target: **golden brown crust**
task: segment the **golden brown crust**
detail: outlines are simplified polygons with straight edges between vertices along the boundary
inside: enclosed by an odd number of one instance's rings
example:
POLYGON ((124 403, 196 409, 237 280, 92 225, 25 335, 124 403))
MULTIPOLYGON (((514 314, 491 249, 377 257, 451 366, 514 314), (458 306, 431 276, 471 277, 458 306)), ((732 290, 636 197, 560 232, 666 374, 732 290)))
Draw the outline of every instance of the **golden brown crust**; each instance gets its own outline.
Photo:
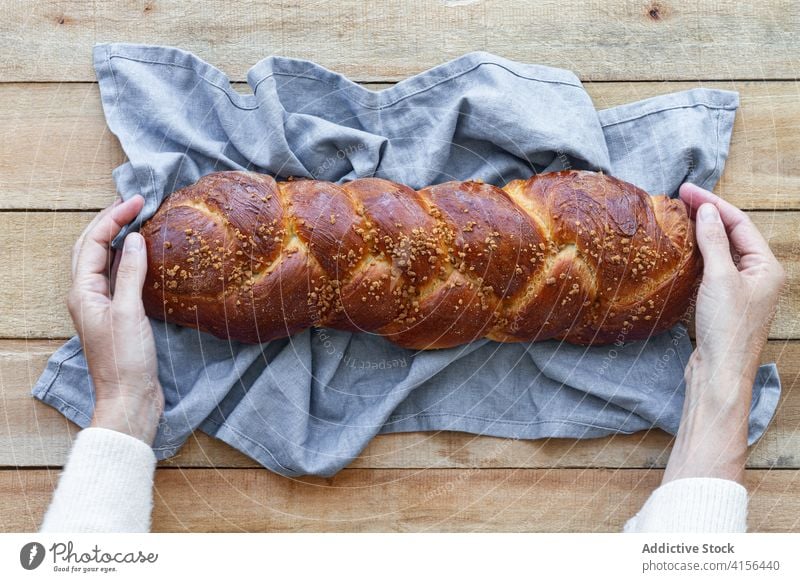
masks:
POLYGON ((686 313, 702 268, 691 221, 682 202, 662 196, 652 197, 635 186, 601 173, 565 170, 512 182, 501 188, 477 182, 448 182, 417 191, 383 179, 364 178, 341 185, 312 180, 294 180, 278 183, 267 175, 244 172, 216 172, 171 195, 142 229, 150 259, 143 297, 147 313, 153 317, 243 342, 263 342, 291 335, 313 325, 379 334, 404 347, 422 349, 452 347, 483 337, 505 342, 536 341, 554 338, 586 346, 642 339, 672 327, 686 313))

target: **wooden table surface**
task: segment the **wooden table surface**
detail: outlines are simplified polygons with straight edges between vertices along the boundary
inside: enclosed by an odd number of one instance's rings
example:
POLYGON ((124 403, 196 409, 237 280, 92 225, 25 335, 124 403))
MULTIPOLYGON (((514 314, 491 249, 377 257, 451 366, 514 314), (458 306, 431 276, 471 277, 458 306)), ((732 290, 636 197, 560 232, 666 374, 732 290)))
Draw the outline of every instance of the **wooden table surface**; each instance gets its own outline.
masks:
MULTIPOLYGON (((94 42, 119 41, 177 45, 220 67, 235 82, 243 81, 248 68, 270 53, 311 59, 376 89, 472 50, 486 50, 508 58, 572 69, 582 78, 598 109, 690 87, 715 87, 741 92, 730 156, 718 192, 749 212, 786 268, 789 280, 763 361, 778 361, 783 389, 778 411, 766 435, 751 449, 746 477, 751 496, 750 531, 800 531, 800 321, 797 316, 800 299, 800 85, 800 13, 786 0, 766 0, 748 5, 731 0, 694 0, 581 2, 572 0, 509 1, 357 0, 275 2, 206 0, 66 1, 0 1, 0 293, 0 531, 32 531, 38 527, 78 427, 28 394, 51 352, 74 332, 65 307, 70 247, 91 216, 116 196, 110 172, 126 158, 104 122, 90 54, 94 42)), ((578 442, 564 439, 518 441, 443 432, 379 436, 353 464, 332 478, 287 479, 272 474, 225 445, 198 433, 157 471, 153 528, 157 531, 617 531, 659 483, 672 444, 669 435, 657 431, 578 442)))

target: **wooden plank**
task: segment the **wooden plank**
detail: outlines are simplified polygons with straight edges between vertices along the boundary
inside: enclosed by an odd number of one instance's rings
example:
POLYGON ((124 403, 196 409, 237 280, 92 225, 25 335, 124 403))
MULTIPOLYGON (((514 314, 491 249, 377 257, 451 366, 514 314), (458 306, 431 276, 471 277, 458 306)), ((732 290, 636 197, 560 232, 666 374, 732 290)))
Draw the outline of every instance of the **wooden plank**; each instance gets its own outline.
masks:
MULTIPOLYGON (((126 158, 115 137, 108 131, 101 108, 97 85, 92 83, 46 84, 13 83, 0 85, 0 144, 0 209, 99 209, 112 202, 115 192, 110 172, 126 158)), ((797 84, 789 82, 651 82, 647 83, 585 83, 598 110, 658 95, 700 86, 739 91, 741 102, 734 128, 729 160, 718 191, 737 206, 750 209, 800 209, 800 116, 797 84)), ((371 90, 387 85, 370 85, 371 90)))
MULTIPOLYGON (((458 432, 423 432, 377 436, 352 464, 350 468, 504 468, 513 467, 536 468, 573 468, 577 467, 638 468, 665 467, 673 439, 659 429, 646 432, 590 440, 552 439, 532 441, 484 437, 458 432)), ((30 396, 30 389, 44 368, 47 359, 62 342, 5 340, 0 343, 0 467, 16 466, 23 467, 63 466, 78 428, 55 410, 30 396)), ((750 451, 748 468, 800 468, 800 366, 800 342, 771 341, 761 359, 765 362, 777 362, 782 382, 782 397, 769 430, 750 451)), ((198 432, 193 435, 175 457, 162 462, 161 466, 233 468, 258 467, 256 462, 223 443, 198 432)))
POLYGON ((0 100, 4 105, 0 110, 0 208, 33 209, 41 208, 60 209, 99 209, 109 204, 115 195, 115 188, 111 175, 112 170, 126 159, 116 139, 107 128, 96 84, 0 84, 0 100))
MULTIPOLYGON (((52 408, 31 397, 30 390, 44 369, 47 359, 64 341, 30 341, 0 340, 0 467, 7 466, 29 467, 36 466, 63 466, 79 427, 52 408)), ((162 464, 188 467, 192 466, 215 467, 253 467, 257 466, 252 460, 224 443, 198 432, 190 438, 176 456, 162 464)))
MULTIPOLYGON (((94 214, 89 212, 0 212, 0 269, 6 280, 13 283, 0 287, 0 311, 4 316, 0 321, 0 338, 58 338, 72 336, 73 328, 66 309, 65 300, 70 281, 70 251, 73 243, 94 214)), ((800 308, 800 256, 797 229, 800 213, 792 212, 752 212, 751 216, 769 242, 776 255, 786 268, 789 280, 769 337, 778 339, 800 339, 800 323, 796 316, 800 308)))
MULTIPOLYGON (((155 481, 153 532, 591 532, 620 531, 627 520, 636 513, 661 480, 662 470, 495 469, 439 470, 344 470, 332 478, 287 479, 263 470, 159 469, 155 481)), ((800 483, 799 470, 750 470, 745 481, 751 495, 748 525, 752 532, 800 532, 800 498, 790 492, 800 483)), ((35 531, 39 526, 59 476, 55 470, 0 471, 0 528, 6 532, 35 531)))
POLYGON ((737 111, 729 153, 722 179, 714 190, 739 208, 765 210, 800 209, 800 102, 797 85, 793 83, 767 82, 754 82, 682 83, 665 82, 657 83, 587 83, 586 87, 598 110, 671 92, 700 87, 737 91, 740 95, 740 107, 737 111))
POLYGON ((744 4, 731 0, 698 3, 691 0, 655 1, 589 2, 555 0, 487 2, 435 2, 408 0, 388 3, 377 0, 341 0, 325 2, 269 2, 262 0, 240 3, 211 0, 200 3, 184 0, 170 2, 53 0, 34 4, 2 0, 0 26, 0 81, 88 81, 94 78, 91 62, 91 46, 96 42, 125 40, 129 42, 173 45, 196 53, 225 71, 232 80, 244 80, 248 67, 272 53, 313 60, 360 81, 396 81, 473 50, 485 50, 508 58, 573 69, 583 78, 595 80, 730 79, 793 78, 800 46, 798 13, 781 0, 744 4))

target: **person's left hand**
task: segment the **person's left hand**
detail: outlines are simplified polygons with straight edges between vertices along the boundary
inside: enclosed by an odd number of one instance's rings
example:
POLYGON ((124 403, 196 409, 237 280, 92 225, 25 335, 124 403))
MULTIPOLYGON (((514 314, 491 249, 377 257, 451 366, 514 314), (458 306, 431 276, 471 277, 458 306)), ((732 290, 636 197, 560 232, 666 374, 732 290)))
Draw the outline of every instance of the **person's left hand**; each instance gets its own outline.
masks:
POLYGON ((80 236, 73 249, 72 266, 73 283, 69 293, 68 308, 82 344, 95 391, 95 406, 91 426, 106 428, 129 434, 152 446, 164 405, 164 395, 158 379, 155 345, 151 326, 145 312, 141 297, 147 266, 146 250, 143 237, 138 233, 131 233, 126 236, 112 291, 110 275, 112 261, 111 240, 141 211, 144 201, 142 197, 137 195, 125 202, 117 201, 97 215, 80 236))

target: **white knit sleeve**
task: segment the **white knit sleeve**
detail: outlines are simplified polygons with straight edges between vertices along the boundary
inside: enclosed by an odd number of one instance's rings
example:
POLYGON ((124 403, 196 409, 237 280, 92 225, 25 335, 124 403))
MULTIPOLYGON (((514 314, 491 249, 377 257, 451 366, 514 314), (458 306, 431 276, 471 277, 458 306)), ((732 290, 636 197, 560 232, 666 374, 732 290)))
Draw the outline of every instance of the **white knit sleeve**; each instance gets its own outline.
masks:
POLYGON ((694 532, 701 533, 737 533, 746 531, 747 506, 748 500, 746 488, 735 481, 716 478, 683 478, 667 482, 659 487, 653 492, 639 512, 626 523, 623 531, 627 533, 641 533, 645 532, 674 533, 694 532))
POLYGON ((149 532, 153 500, 153 480, 156 464, 156 459, 151 447, 139 439, 110 429, 92 427, 81 430, 76 438, 40 530, 44 533, 57 532, 149 532))

